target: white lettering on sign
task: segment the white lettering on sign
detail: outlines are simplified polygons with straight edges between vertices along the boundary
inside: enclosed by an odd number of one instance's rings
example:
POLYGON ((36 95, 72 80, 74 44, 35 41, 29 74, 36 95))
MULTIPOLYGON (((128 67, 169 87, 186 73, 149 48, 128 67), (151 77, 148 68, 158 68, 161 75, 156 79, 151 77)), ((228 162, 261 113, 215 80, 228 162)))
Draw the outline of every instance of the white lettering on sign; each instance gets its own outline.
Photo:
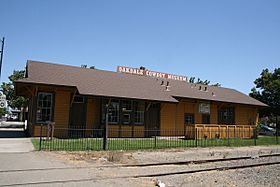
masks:
POLYGON ((118 72, 127 73, 139 75, 144 75, 144 71, 142 69, 132 68, 126 67, 118 66, 118 72))
POLYGON ((182 81, 187 81, 187 77, 185 76, 176 75, 164 73, 158 72, 147 70, 135 68, 119 66, 117 68, 117 72, 132 74, 137 75, 153 77, 159 78, 163 78, 175 80, 182 81))

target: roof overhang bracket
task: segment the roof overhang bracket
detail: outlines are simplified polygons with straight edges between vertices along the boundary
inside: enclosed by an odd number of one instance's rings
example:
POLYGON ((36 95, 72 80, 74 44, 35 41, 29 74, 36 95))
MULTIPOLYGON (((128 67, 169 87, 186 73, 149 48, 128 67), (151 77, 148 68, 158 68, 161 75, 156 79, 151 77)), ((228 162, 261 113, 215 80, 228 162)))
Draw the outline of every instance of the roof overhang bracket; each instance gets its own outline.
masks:
POLYGON ((153 102, 149 102, 146 108, 146 111, 148 111, 152 103, 153 102))
POLYGON ((112 101, 111 97, 108 101, 108 106, 112 105, 111 104, 111 99, 112 101))
POLYGON ((75 95, 76 97, 77 90, 77 88, 74 92, 74 93, 71 100, 70 106, 71 108, 74 101, 75 95))
POLYGON ((37 96, 38 90, 38 85, 37 87, 36 85, 35 90, 34 96, 37 96))

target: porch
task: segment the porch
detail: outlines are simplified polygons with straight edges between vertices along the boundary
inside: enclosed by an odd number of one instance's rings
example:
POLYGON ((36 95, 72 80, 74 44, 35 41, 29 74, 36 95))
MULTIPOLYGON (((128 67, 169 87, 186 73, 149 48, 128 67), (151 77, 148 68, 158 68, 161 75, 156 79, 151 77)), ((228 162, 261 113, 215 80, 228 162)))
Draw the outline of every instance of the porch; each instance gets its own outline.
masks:
POLYGON ((186 138, 191 139, 216 139, 235 138, 253 138, 255 133, 256 127, 255 125, 232 125, 212 124, 194 124, 190 125, 186 125, 185 130, 186 134, 186 138))

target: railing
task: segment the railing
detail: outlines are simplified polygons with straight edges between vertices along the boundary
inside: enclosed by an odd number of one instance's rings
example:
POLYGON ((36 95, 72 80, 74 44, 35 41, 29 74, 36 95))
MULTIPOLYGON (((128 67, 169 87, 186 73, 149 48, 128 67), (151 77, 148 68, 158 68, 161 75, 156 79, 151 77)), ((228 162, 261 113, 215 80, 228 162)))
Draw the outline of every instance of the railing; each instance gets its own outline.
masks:
MULTIPOLYGON (((176 148, 204 147, 215 146, 244 146, 263 145, 278 144, 278 136, 274 135, 270 136, 258 135, 258 133, 255 129, 250 137, 243 138, 235 136, 230 136, 229 133, 227 137, 213 136, 214 137, 203 136, 200 139, 200 133, 205 134, 209 134, 209 131, 198 131, 196 128, 195 132, 190 132, 183 130, 134 130, 133 132, 130 130, 108 130, 108 138, 105 137, 105 129, 82 129, 60 128, 54 128, 53 133, 54 137, 51 139, 44 136, 44 130, 42 126, 40 139, 34 139, 33 143, 37 145, 39 150, 74 151, 104 150, 124 150, 147 149, 176 148), (186 135, 190 133, 196 134, 195 138, 190 138, 186 135)), ((218 134, 220 131, 215 132, 211 129, 211 133, 218 134)))

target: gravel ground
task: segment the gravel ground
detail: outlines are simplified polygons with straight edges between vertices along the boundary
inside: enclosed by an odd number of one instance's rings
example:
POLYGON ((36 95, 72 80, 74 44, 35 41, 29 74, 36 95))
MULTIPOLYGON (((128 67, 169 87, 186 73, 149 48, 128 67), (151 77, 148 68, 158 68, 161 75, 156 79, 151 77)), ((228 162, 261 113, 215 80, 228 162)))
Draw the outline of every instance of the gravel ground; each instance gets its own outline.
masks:
POLYGON ((91 164, 96 165, 100 165, 102 166, 108 164, 108 165, 125 164, 139 164, 160 163, 171 162, 190 161, 206 159, 228 158, 235 157, 248 156, 257 157, 258 155, 280 153, 280 146, 253 146, 251 147, 223 147, 201 148, 177 149, 148 150, 138 151, 105 151, 83 152, 46 152, 46 154, 52 154, 49 156, 53 156, 64 160, 70 162, 77 164, 81 164, 85 163, 85 165, 91 164))
POLYGON ((8 153, 2 155, 4 162, 0 167, 0 185, 25 186, 95 186, 99 187, 108 186, 116 186, 125 187, 127 186, 154 187, 157 180, 160 180, 168 186, 251 186, 279 186, 280 182, 280 165, 264 166, 246 169, 229 170, 193 173, 194 174, 176 174, 157 177, 143 177, 143 175, 197 170, 202 169, 217 168, 225 166, 253 164, 259 163, 280 161, 280 156, 269 157, 265 158, 259 158, 258 155, 263 154, 271 154, 280 153, 280 146, 264 147, 220 148, 188 149, 177 149, 145 151, 123 152, 125 151, 107 152, 102 151, 94 152, 30 152, 22 154, 8 153), (127 167, 126 164, 134 164, 155 163, 185 161, 191 161, 203 159, 228 158, 239 156, 251 156, 252 158, 244 160, 228 161, 198 164, 168 165, 164 165, 144 167, 127 167), (28 156, 24 161, 24 155, 28 156), (16 162, 18 157, 22 158, 16 162))
POLYGON ((280 161, 280 157, 258 158, 258 155, 265 154, 271 154, 280 153, 280 146, 271 146, 269 147, 251 147, 229 148, 216 148, 194 149, 189 149, 185 150, 181 149, 146 151, 124 152, 99 152, 77 153, 54 153, 55 155, 59 155, 59 158, 78 165, 93 167, 100 167, 100 169, 94 172, 99 177, 109 178, 96 184, 98 186, 106 183, 109 186, 115 186, 109 181, 113 181, 116 186, 123 184, 123 186, 132 186, 133 183, 136 186, 155 186, 155 181, 160 180, 168 186, 243 186, 279 186, 280 182, 280 165, 273 165, 233 170, 213 171, 189 174, 171 175, 153 178, 142 177, 135 179, 133 176, 139 175, 165 173, 172 172, 186 171, 236 165, 256 164, 258 163, 280 161), (237 156, 251 156, 252 159, 211 163, 180 165, 168 165, 144 167, 121 167, 122 164, 136 164, 151 163, 170 162, 222 158, 239 157, 237 156), (127 177, 126 179, 117 177, 127 177), (108 166, 115 166, 113 167, 106 167, 108 166))
MULTIPOLYGON (((191 174, 181 175, 166 176, 157 178, 163 182, 168 186, 185 187, 191 186, 193 187, 198 186, 196 187, 213 186, 238 186, 243 187, 270 186, 277 187, 280 183, 280 165, 275 165, 271 166, 266 166, 251 168, 223 171, 214 171, 191 174)), ((154 178, 149 180, 155 180, 154 178)))

